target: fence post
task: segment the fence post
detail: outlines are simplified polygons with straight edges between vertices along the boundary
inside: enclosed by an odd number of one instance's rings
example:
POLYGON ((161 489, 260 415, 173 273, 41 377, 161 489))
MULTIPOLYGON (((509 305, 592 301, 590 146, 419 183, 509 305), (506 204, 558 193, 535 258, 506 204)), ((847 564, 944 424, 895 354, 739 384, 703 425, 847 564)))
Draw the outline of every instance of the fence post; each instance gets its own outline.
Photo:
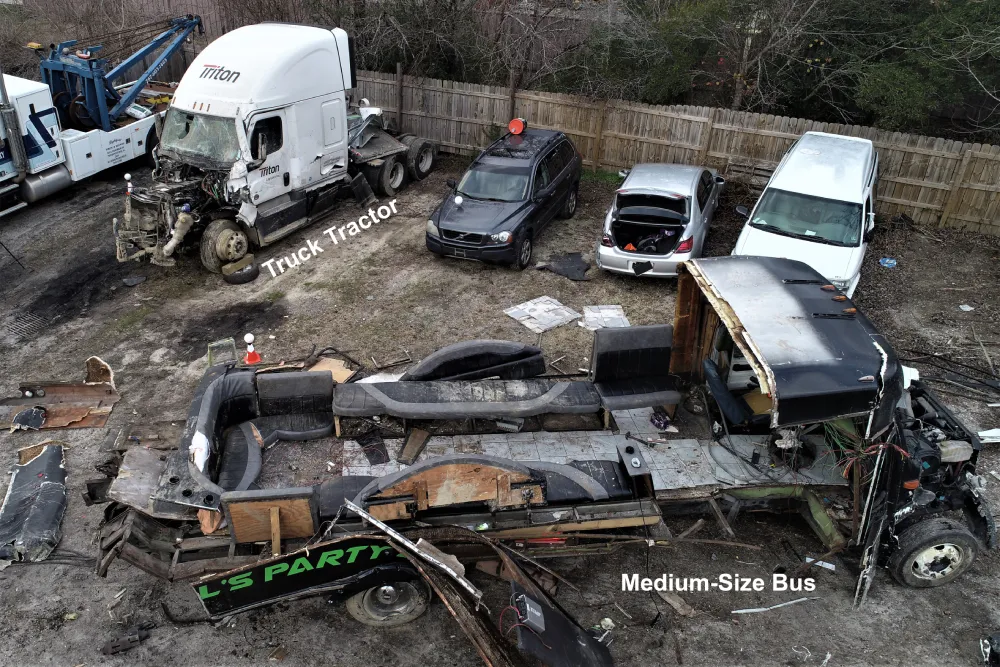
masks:
POLYGON ((509 80, 509 108, 507 116, 507 122, 515 118, 516 102, 516 86, 517 82, 514 69, 511 68, 509 80))
POLYGON ((710 146, 711 138, 719 108, 713 107, 703 130, 703 136, 699 147, 696 165, 700 166, 705 166, 710 146))
POLYGON ((401 133, 403 130, 403 108, 404 104, 403 89, 403 78, 402 63, 397 61, 396 66, 396 85, 397 89, 396 93, 397 101, 397 121, 398 129, 401 133))
POLYGON ((948 196, 939 221, 939 227, 945 227, 948 217, 952 214, 960 196, 961 188, 964 181, 968 166, 971 159, 972 149, 970 148, 965 151, 961 162, 957 169, 949 190, 948 196))
POLYGON ((594 148, 592 158, 592 171, 595 172, 600 168, 602 153, 603 134, 605 118, 608 104, 607 100, 602 100, 599 109, 598 119, 594 141, 594 148))

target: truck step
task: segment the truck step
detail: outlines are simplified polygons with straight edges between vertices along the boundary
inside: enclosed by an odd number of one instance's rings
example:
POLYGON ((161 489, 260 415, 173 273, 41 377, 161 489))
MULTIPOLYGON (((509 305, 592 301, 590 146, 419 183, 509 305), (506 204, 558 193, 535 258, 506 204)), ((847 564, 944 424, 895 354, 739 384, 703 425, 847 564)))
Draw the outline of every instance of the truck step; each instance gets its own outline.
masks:
POLYGON ((10 183, 6 185, 1 187, 0 188, 0 195, 5 194, 20 187, 18 183, 10 183))
POLYGON ((0 217, 4 217, 28 206, 27 202, 21 202, 1 211, 0 212, 0 217))

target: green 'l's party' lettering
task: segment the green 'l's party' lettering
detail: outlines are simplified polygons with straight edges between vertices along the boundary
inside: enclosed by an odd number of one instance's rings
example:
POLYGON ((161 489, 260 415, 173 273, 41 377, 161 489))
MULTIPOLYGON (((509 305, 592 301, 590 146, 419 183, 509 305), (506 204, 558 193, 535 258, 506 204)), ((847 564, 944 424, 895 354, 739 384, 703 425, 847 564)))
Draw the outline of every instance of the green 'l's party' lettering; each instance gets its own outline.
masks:
POLYGON ((377 559, 383 552, 392 548, 389 546, 371 545, 372 552, 371 561, 377 559))
POLYGON ((200 599, 204 600, 218 595, 220 591, 209 592, 208 585, 203 585, 198 588, 198 592, 200 599))
POLYGON ((228 582, 230 586, 230 592, 236 591, 253 585, 252 572, 249 571, 229 578, 228 582))
POLYGON ((350 555, 349 556, 347 562, 349 564, 354 563, 359 553, 368 547, 368 545, 349 547, 347 550, 350 555))
POLYGON ((336 549, 324 552, 323 553, 315 569, 320 569, 328 564, 334 566, 340 565, 339 560, 343 557, 344 553, 343 550, 336 549))
POLYGON ((264 573, 264 581, 267 582, 272 580, 274 575, 280 573, 287 571, 290 566, 286 563, 278 563, 267 567, 266 566, 264 573))
POLYGON ((306 557, 299 557, 293 563, 287 575, 290 576, 306 571, 310 571, 314 569, 312 565, 306 557))

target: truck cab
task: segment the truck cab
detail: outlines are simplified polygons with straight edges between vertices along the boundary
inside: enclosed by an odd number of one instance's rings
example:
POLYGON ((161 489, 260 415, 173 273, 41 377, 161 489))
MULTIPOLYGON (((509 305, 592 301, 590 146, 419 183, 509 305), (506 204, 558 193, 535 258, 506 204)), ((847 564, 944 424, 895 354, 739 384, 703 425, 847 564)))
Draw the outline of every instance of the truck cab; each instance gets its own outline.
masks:
MULTIPOLYGON (((163 122, 152 188, 133 188, 124 221, 118 228, 119 259, 134 259, 149 253, 154 262, 170 264, 173 251, 191 231, 201 238, 201 262, 211 271, 229 275, 228 264, 240 269, 254 260, 245 258, 250 247, 265 247, 327 214, 343 188, 363 177, 384 194, 394 193, 378 187, 383 170, 400 175, 400 167, 412 166, 411 144, 430 145, 413 137, 396 139, 384 132, 384 125, 368 117, 364 136, 356 139, 349 124, 348 91, 356 85, 348 33, 307 26, 270 23, 242 27, 215 40, 198 55, 180 82, 163 122), (132 202, 155 205, 133 221, 132 202)), ((396 178, 392 185, 401 187, 403 179, 396 178)), ((410 171, 415 179, 427 174, 410 171)))

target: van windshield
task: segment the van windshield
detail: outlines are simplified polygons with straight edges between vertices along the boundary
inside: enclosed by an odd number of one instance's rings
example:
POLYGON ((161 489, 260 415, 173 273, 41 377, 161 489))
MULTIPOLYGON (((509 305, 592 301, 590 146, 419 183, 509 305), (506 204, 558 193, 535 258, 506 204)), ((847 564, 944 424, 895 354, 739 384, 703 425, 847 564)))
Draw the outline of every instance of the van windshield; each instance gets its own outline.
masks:
POLYGON ((207 116, 170 108, 165 117, 160 140, 160 152, 172 153, 174 157, 201 167, 230 168, 240 155, 235 119, 231 118, 207 116))
POLYGON ((859 246, 862 233, 862 205, 812 196, 770 188, 766 190, 754 211, 750 224, 754 228, 773 233, 839 246, 859 246))

